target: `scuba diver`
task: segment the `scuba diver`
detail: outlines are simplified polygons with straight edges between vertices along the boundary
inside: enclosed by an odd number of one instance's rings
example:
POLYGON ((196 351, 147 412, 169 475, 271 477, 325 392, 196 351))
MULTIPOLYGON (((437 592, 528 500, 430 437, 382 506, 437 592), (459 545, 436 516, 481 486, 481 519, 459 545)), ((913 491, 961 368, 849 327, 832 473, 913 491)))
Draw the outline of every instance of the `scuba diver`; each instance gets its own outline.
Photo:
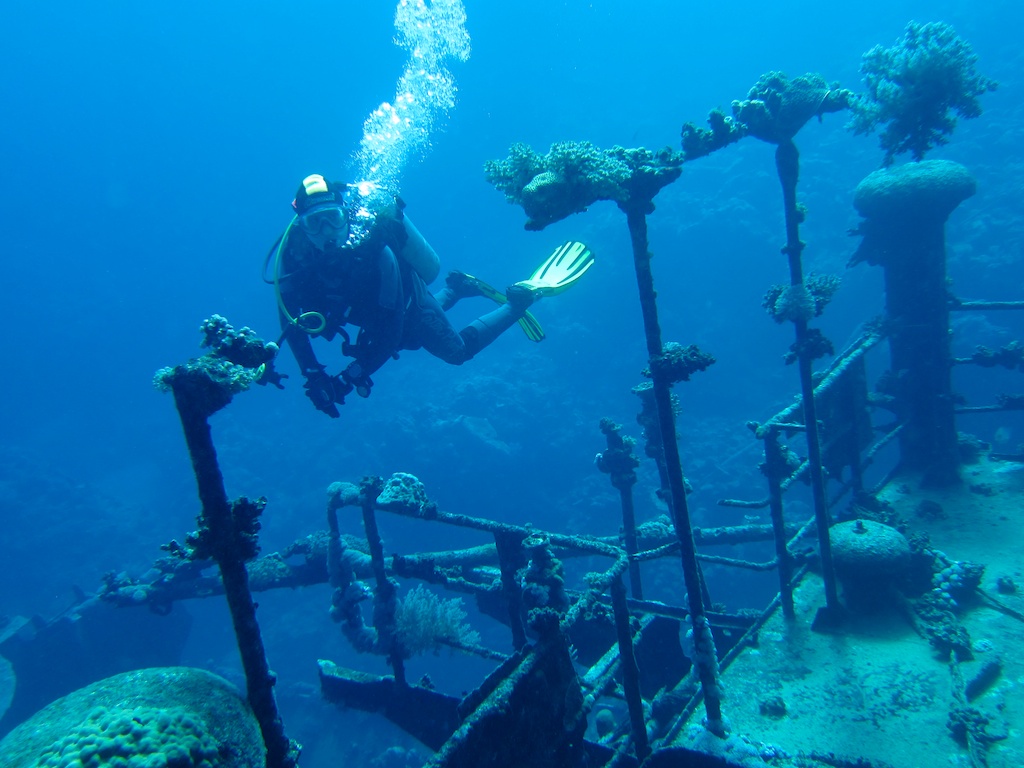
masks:
POLYGON ((264 281, 274 284, 283 333, 305 379, 304 392, 316 408, 334 419, 340 415, 337 407, 351 391, 368 398, 373 384, 371 375, 400 350, 422 348, 451 365, 464 363, 518 322, 531 340, 541 341, 545 335, 528 308, 541 297, 564 292, 590 268, 594 260, 589 248, 573 241, 560 246, 528 279, 510 286, 504 294, 471 275, 451 271, 442 290, 433 296, 426 287, 440 274, 440 259, 403 211, 404 203, 398 198, 375 214, 364 205, 364 194, 373 190, 369 185, 340 184, 315 173, 303 179, 292 204, 295 216, 270 252, 264 265, 264 281), (457 332, 444 313, 460 300, 472 296, 485 296, 500 305, 457 332), (343 355, 355 359, 337 375, 329 375, 314 353, 311 337, 320 337, 330 341, 341 335, 343 355), (346 324, 359 329, 354 342, 345 328, 346 324), (270 280, 265 273, 271 259, 274 263, 270 280))

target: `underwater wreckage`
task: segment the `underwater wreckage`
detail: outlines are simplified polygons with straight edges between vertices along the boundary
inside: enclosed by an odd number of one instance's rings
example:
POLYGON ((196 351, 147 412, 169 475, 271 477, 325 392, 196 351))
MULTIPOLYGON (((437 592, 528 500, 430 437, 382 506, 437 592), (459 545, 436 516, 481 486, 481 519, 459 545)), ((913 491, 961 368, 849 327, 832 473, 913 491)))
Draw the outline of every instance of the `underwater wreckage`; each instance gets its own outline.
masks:
MULTIPOLYGON (((273 383, 276 347, 214 315, 203 324, 205 356, 157 374, 178 407, 201 498, 200 528, 181 544, 172 542, 146 579, 111 574, 101 592, 53 622, 14 619, 0 630, 0 653, 13 664, 19 683, 0 725, 3 765, 33 765, 79 747, 39 738, 28 747, 24 720, 51 700, 123 669, 89 667, 89 645, 97 623, 123 628, 117 640, 137 667, 166 664, 146 651, 146 633, 183 633, 172 607, 180 600, 226 596, 247 678, 245 736, 209 726, 201 713, 164 724, 141 714, 127 729, 181 734, 195 765, 256 765, 252 743, 263 749, 267 767, 297 765, 299 751, 277 710, 272 674, 261 642, 252 592, 327 583, 332 587, 331 615, 354 648, 386 658, 391 674, 374 675, 319 661, 321 694, 338 705, 381 713, 433 751, 428 766, 667 766, 740 765, 846 766, 932 765, 958 754, 968 765, 1017 764, 1024 696, 1010 681, 1024 674, 1013 647, 1024 639, 1024 617, 1012 552, 1022 537, 1000 501, 1021 494, 1021 455, 997 455, 956 429, 972 412, 1024 409, 1024 395, 1008 395, 988 406, 958 407, 951 377, 961 367, 1024 369, 1018 343, 955 360, 950 352, 949 312, 1024 310, 1024 302, 968 302, 948 295, 944 224, 976 187, 965 167, 923 156, 951 132, 950 109, 972 118, 972 100, 994 85, 974 75, 970 50, 943 25, 912 25, 897 47, 869 52, 863 68, 875 92, 861 97, 810 75, 791 80, 778 72, 764 75, 729 117, 713 111, 709 128, 683 127, 683 152, 612 148, 565 141, 543 155, 521 145, 487 168, 488 178, 525 212, 536 230, 606 199, 627 216, 648 354, 647 380, 637 387, 646 456, 655 462, 668 516, 640 523, 634 513, 635 443, 610 419, 599 424, 605 444, 597 462, 622 500, 622 529, 604 537, 569 535, 443 511, 414 476, 402 473, 330 485, 325 527, 281 552, 258 556, 259 519, 266 501, 227 498, 208 419, 253 383, 273 383), (764 452, 765 497, 752 500, 722 499, 721 505, 770 511, 770 523, 702 530, 690 521, 675 415, 686 404, 672 388, 715 362, 705 351, 662 339, 647 230, 655 196, 691 162, 747 136, 774 144, 783 198, 790 283, 769 288, 763 304, 774 321, 792 323, 795 339, 786 359, 797 367, 801 397, 769 419, 748 424, 764 452), (838 287, 838 278, 803 275, 797 133, 811 118, 849 109, 862 132, 882 123, 886 160, 909 150, 915 162, 876 171, 859 186, 853 202, 862 219, 856 260, 883 267, 887 314, 838 354, 813 323, 838 287), (419 648, 440 643, 489 659, 494 667, 475 689, 458 698, 407 678, 405 661, 419 648), (479 532, 479 546, 407 555, 390 554, 377 526, 383 514, 479 532), (718 611, 702 573, 708 565, 776 573, 779 593, 759 612, 718 611), (912 54, 924 41, 942 66, 930 69, 961 90, 913 122, 898 111, 922 100, 873 85, 900 67, 925 66, 912 54), (399 597, 403 581, 472 597, 480 611, 508 627, 508 647, 485 649, 433 593, 417 588, 399 597), (644 599, 644 571, 666 563, 683 576, 676 603, 644 599), (763 563, 706 551, 773 541, 775 557, 763 563), (800 482, 810 486, 813 514, 805 520, 786 512, 786 493, 800 482), (341 536, 339 514, 360 514, 365 537, 341 536), (866 359, 888 348, 888 371, 870 383, 866 359), (871 485, 864 471, 883 459, 892 465, 871 485), (570 581, 565 563, 585 562, 584 577, 570 581), (991 537, 1001 537, 1006 553, 991 550, 991 537)), ((205 679, 185 688, 221 696, 216 683, 205 679)), ((160 687, 175 691, 179 673, 167 672, 160 687)))

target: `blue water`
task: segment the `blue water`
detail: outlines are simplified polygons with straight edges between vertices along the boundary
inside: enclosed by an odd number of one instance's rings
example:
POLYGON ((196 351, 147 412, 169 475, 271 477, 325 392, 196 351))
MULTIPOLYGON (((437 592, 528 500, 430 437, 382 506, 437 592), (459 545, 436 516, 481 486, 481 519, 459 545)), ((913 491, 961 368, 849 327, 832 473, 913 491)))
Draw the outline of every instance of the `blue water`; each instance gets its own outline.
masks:
MULTIPOLYGON (((173 402, 150 385, 154 370, 198 355, 199 322, 216 312, 271 339, 278 334, 274 294, 258 277, 264 255, 288 220, 295 187, 311 171, 344 178, 368 112, 392 96, 405 54, 394 46, 391 3, 89 3, 8 1, 0 25, 0 159, 6 334, 0 441, 0 615, 54 615, 74 600, 73 587, 94 591, 105 571, 143 572, 164 543, 194 528, 196 493, 173 402)), ((536 233, 523 230, 523 214, 484 181, 482 166, 520 140, 543 152, 555 140, 589 140, 599 146, 678 146, 680 125, 744 95, 763 71, 816 72, 857 91, 860 55, 874 44, 893 44, 909 20, 948 22, 975 47, 981 73, 1000 82, 1000 90, 982 97, 983 117, 961 123, 949 146, 928 155, 961 161, 978 177, 979 191, 949 221, 950 269, 955 291, 966 298, 1020 299, 1024 234, 1019 184, 1024 164, 1019 2, 897 1, 716 4, 466 0, 471 59, 452 65, 459 100, 426 154, 406 167, 402 192, 410 215, 441 256, 444 270, 460 268, 502 287, 526 276, 553 247, 569 238, 587 241, 600 260, 584 282, 535 308, 549 339, 535 346, 514 328, 471 363, 456 369, 419 352, 406 352, 379 372, 371 399, 352 398, 334 422, 314 410, 302 395, 294 363, 283 355, 286 391, 258 387, 213 419, 229 494, 267 495, 262 547, 270 552, 323 525, 324 488, 331 482, 405 470, 418 476, 442 508, 561 531, 617 531, 617 495, 592 464, 603 443, 597 421, 610 415, 636 437, 634 387, 646 358, 625 219, 609 202, 536 233)), ((793 332, 766 317, 759 303, 769 284, 787 281, 780 200, 770 146, 750 140, 686 167, 682 178, 659 195, 650 223, 664 339, 700 345, 720 362, 679 389, 684 467, 696 489, 690 501, 699 524, 734 523, 741 517, 714 505, 721 496, 761 497, 758 455, 743 422, 766 418, 798 392, 796 371, 781 364, 793 332)), ((800 132, 807 271, 842 273, 844 284, 820 325, 840 348, 882 305, 878 268, 845 266, 854 249, 852 189, 882 161, 876 138, 847 133, 844 115, 830 115, 800 132)), ((313 691, 316 657, 349 658, 319 593, 304 613, 269 597, 263 601, 274 668, 313 691)), ((230 673, 236 664, 223 618, 214 608, 196 606, 200 618, 185 661, 230 673)), ((1019 319, 994 315, 961 322, 957 353, 1021 337, 1019 319)), ((448 537, 389 523, 384 533, 398 550, 451 544, 448 537)), ((983 437, 1023 434, 1024 423, 1004 416, 968 425, 983 437)), ((1018 383, 1008 377, 994 385, 965 380, 956 385, 979 405, 1018 383)), ((660 513, 649 491, 656 476, 645 466, 637 506, 643 520, 660 513)), ((761 605, 766 592, 753 585, 724 594, 732 606, 761 605)), ((455 318, 464 323, 487 307, 463 302, 455 318)), ((304 766, 323 765, 314 747, 304 766)), ((383 674, 381 659, 360 661, 383 674)))

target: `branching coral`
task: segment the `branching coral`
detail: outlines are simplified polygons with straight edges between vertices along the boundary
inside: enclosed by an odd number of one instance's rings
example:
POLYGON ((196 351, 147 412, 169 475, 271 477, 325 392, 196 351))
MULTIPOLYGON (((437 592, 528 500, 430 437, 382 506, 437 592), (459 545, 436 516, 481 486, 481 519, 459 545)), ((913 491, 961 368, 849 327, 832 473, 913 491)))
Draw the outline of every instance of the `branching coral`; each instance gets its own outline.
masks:
POLYGON ((260 365, 266 364, 274 359, 278 350, 277 344, 273 342, 263 342, 251 328, 244 327, 236 331, 222 315, 214 314, 203 322, 200 328, 203 338, 200 346, 210 349, 211 353, 227 360, 234 364, 257 370, 260 365))
POLYGON ((485 165, 485 174, 488 181, 505 194, 508 201, 521 205, 528 216, 526 229, 539 230, 574 213, 584 212, 594 202, 607 199, 622 204, 640 199, 650 200, 662 186, 678 178, 683 157, 667 149, 655 153, 642 148, 626 149, 618 147, 603 151, 587 141, 554 143, 546 155, 541 155, 523 143, 513 144, 506 160, 488 161, 485 165))
POLYGON ((812 274, 801 284, 797 286, 776 284, 770 287, 761 304, 777 323, 788 321, 797 321, 809 322, 813 317, 820 316, 838 289, 841 282, 840 278, 834 275, 818 275, 812 274))
POLYGON ((947 143, 959 116, 968 119, 978 117, 982 112, 978 97, 985 92, 995 90, 997 83, 976 73, 977 58, 970 45, 959 37, 951 26, 940 22, 921 24, 912 21, 907 27, 903 38, 890 48, 876 46, 863 55, 861 66, 868 92, 853 103, 854 117, 849 126, 857 133, 870 133, 880 125, 885 126, 880 135, 880 145, 886 152, 884 163, 890 165, 896 155, 909 151, 915 160, 921 160, 930 149, 947 143))
POLYGON ((688 380, 693 373, 704 370, 717 361, 713 356, 700 350, 696 345, 688 345, 684 346, 676 342, 665 342, 663 349, 663 353, 659 356, 652 358, 648 368, 644 369, 643 375, 653 379, 660 377, 671 383, 675 383, 688 380))
POLYGON ((681 135, 683 152, 686 160, 694 160, 708 155, 715 151, 738 141, 747 134, 747 126, 728 115, 720 109, 714 109, 709 114, 707 121, 710 127, 706 129, 689 122, 682 126, 681 135))
POLYGON ((262 341, 248 326, 237 331, 221 316, 215 314, 203 322, 200 330, 203 335, 201 346, 210 350, 204 355, 179 366, 162 368, 154 375, 154 385, 159 391, 170 392, 176 388, 189 392, 196 403, 209 415, 226 406, 234 395, 248 389, 255 383, 280 385, 280 375, 273 370, 273 361, 278 351, 277 343, 262 341))
POLYGON ((784 356, 784 360, 787 365, 797 362, 803 354, 811 360, 822 358, 834 354, 834 348, 830 340, 825 337, 819 329, 810 328, 803 339, 792 344, 788 353, 784 356))
POLYGON ((814 316, 814 301, 809 291, 804 284, 794 285, 773 284, 767 291, 762 301, 762 305, 773 319, 779 324, 788 321, 795 322, 809 322, 814 316))
POLYGON ((488 161, 485 165, 485 174, 488 181, 505 194, 508 200, 522 205, 529 219, 527 229, 541 229, 548 224, 574 213, 585 211, 590 204, 599 200, 614 200, 622 195, 622 186, 629 177, 629 167, 586 141, 554 143, 546 155, 541 155, 525 144, 517 143, 510 148, 509 156, 504 161, 488 161))

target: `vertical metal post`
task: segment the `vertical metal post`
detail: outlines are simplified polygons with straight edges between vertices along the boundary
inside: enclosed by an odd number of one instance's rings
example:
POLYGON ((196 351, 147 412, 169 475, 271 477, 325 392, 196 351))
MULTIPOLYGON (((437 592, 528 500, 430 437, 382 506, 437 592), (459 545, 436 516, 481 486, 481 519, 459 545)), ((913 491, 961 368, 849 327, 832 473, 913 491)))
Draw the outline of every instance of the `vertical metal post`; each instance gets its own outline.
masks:
POLYGON ((619 492, 623 520, 622 533, 623 541, 629 560, 629 574, 631 595, 637 599, 643 599, 640 565, 633 557, 638 552, 638 542, 635 511, 632 489, 637 480, 635 469, 639 465, 639 461, 632 451, 633 440, 621 437, 621 426, 606 418, 601 420, 600 427, 606 438, 607 450, 599 454, 597 465, 600 471, 608 473, 612 484, 619 492))
POLYGON ((169 381, 182 425, 196 480, 202 508, 201 523, 208 528, 213 542, 213 556, 219 568, 246 678, 247 698, 260 727, 267 753, 266 760, 269 768, 292 768, 296 766, 300 747, 286 736, 273 691, 276 678, 270 671, 256 616, 256 606, 252 598, 244 557, 234 545, 238 539, 231 504, 228 500, 207 417, 229 402, 231 397, 220 391, 216 383, 202 372, 186 370, 180 365, 169 381))
POLYGON ((639 672, 634 651, 632 631, 626 597, 626 591, 621 576, 617 574, 610 584, 610 588, 619 649, 620 667, 622 672, 623 688, 629 713, 633 742, 637 760, 642 763, 651 752, 647 736, 639 678, 639 672))
MULTIPOLYGON (((802 403, 808 451, 809 470, 827 608, 835 614, 840 610, 837 585, 832 559, 829 532, 830 522, 826 495, 819 434, 815 405, 812 371, 813 353, 807 319, 795 318, 794 322, 796 337, 795 348, 802 394, 802 403)), ((789 259, 791 286, 803 286, 802 253, 804 245, 799 236, 799 223, 803 219, 796 202, 796 188, 799 175, 799 151, 790 138, 778 143, 776 151, 776 164, 783 192, 787 241, 783 250, 789 259)))
MULTIPOLYGON (((671 398, 670 382, 655 374, 652 379, 654 396, 661 433, 671 496, 669 500, 673 523, 680 545, 683 573, 694 636, 702 638, 708 625, 702 593, 702 581, 696 555, 690 518, 685 495, 685 488, 671 398)), ((664 353, 658 316, 647 229, 646 213, 650 200, 621 206, 626 213, 631 239, 648 354, 652 362, 664 353)), ((709 729, 724 736, 720 694, 717 683, 717 661, 712 647, 710 654, 698 654, 694 661, 699 673, 709 729)))
POLYGON ((367 477, 361 484, 361 504, 364 527, 376 584, 374 593, 373 624, 377 632, 380 646, 387 651, 387 658, 393 670, 396 683, 403 686, 407 684, 402 653, 394 633, 395 604, 397 599, 397 590, 393 581, 387 577, 382 542, 376 521, 374 505, 383 487, 381 479, 377 477, 367 477))
POLYGON ((524 534, 518 532, 512 533, 496 530, 494 534, 500 569, 503 591, 508 611, 510 628, 512 633, 513 646, 518 652, 528 643, 523 619, 523 609, 522 590, 516 575, 518 570, 526 565, 523 547, 524 534))
POLYGON ((786 464, 777 429, 773 425, 764 437, 765 471, 769 487, 769 506, 773 530, 780 590, 780 595, 784 616, 788 619, 796 618, 792 587, 792 561, 788 551, 784 517, 784 510, 781 485, 781 479, 786 470, 786 464))

